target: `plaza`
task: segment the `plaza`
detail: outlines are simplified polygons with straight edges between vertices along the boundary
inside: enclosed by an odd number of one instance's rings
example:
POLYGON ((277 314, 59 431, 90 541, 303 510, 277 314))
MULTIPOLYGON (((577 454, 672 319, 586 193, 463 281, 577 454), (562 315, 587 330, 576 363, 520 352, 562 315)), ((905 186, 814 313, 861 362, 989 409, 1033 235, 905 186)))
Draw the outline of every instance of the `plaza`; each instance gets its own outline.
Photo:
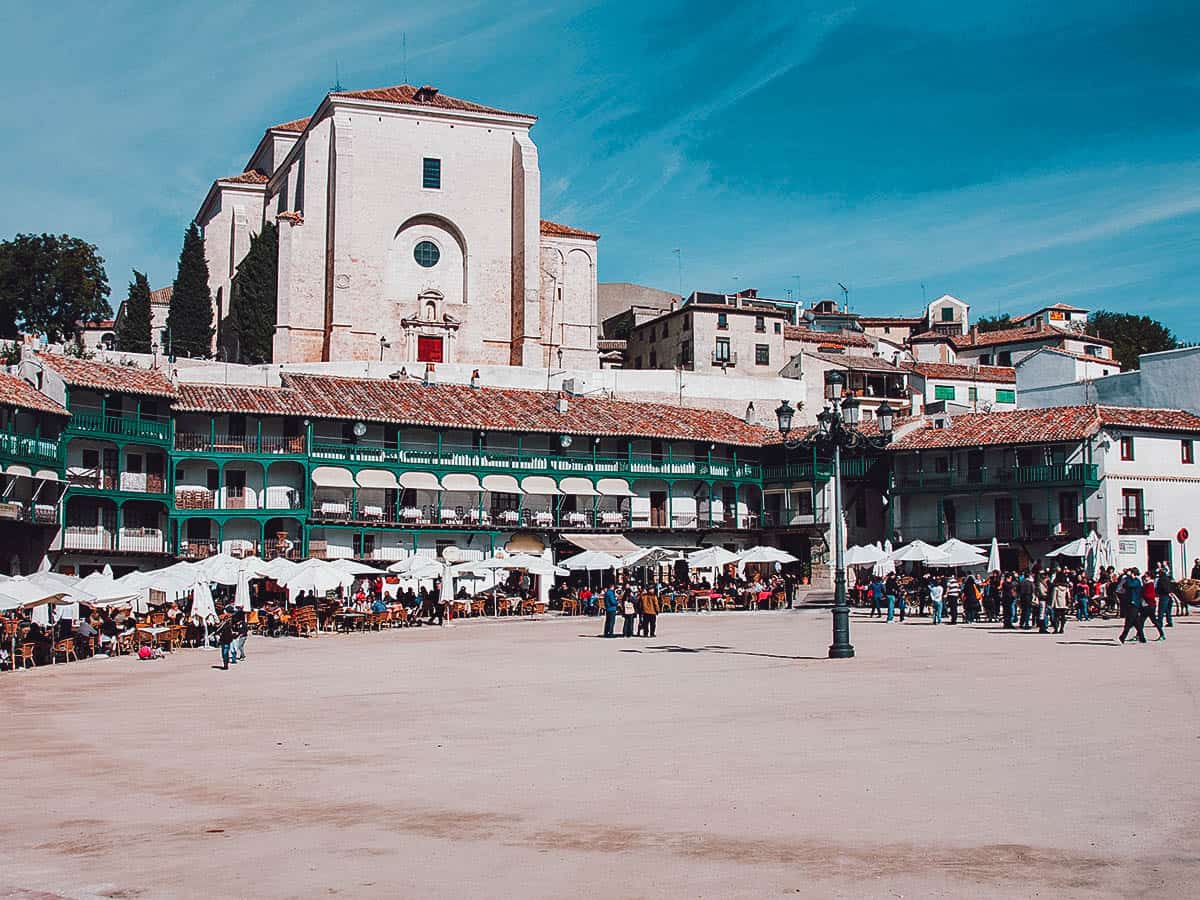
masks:
POLYGON ((0 679, 6 735, 0 746, 8 793, 0 823, 0 897, 590 896, 595 897, 1192 896, 1199 867, 1195 822, 1200 803, 1188 768, 1197 739, 1198 616, 1180 618, 1164 644, 1120 646, 1117 620, 1070 623, 1062 637, 1003 630, 997 625, 933 627, 924 618, 889 624, 853 616, 854 661, 828 661, 828 610, 663 615, 655 639, 600 640, 598 620, 577 617, 466 621, 452 627, 250 641, 245 664, 215 672, 216 651, 194 649, 148 663, 129 657, 33 670, 0 679))

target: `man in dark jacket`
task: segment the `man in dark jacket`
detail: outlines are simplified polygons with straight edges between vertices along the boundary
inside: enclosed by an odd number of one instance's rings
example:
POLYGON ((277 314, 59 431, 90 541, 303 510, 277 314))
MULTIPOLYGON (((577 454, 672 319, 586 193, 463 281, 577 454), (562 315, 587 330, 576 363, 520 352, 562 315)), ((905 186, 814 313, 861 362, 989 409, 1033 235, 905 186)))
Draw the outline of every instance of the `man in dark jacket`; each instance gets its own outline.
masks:
POLYGON ((1117 593, 1120 606, 1120 611, 1124 619, 1124 627, 1118 638, 1124 644, 1131 629, 1136 630, 1137 639, 1139 643, 1146 643, 1143 627, 1141 587, 1140 579, 1136 575, 1136 570, 1125 571, 1118 584, 1117 593))
POLYGON ((227 670, 231 663, 236 664, 237 658, 236 651, 230 652, 237 636, 237 627, 232 614, 228 614, 222 618, 217 630, 217 639, 220 646, 222 657, 222 669, 227 670))
POLYGON ((604 637, 611 638, 615 636, 614 632, 616 616, 618 611, 618 602, 616 592, 611 584, 605 591, 603 597, 605 617, 604 628, 604 637))

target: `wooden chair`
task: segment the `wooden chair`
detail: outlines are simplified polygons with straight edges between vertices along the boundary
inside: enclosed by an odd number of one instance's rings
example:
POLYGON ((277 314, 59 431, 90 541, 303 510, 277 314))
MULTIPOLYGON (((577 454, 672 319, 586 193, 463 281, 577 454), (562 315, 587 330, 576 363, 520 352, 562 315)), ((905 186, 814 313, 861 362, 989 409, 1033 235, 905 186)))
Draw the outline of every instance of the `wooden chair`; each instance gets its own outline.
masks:
POLYGON ((35 665, 34 653, 35 655, 36 644, 32 643, 23 643, 18 646, 16 655, 13 660, 13 669, 22 668, 27 668, 35 665))
POLYGON ((55 661, 61 653, 64 657, 64 663, 73 660, 78 661, 74 637, 71 638, 64 638, 55 642, 53 646, 53 656, 55 661))
POLYGON ((578 614, 579 610, 578 602, 572 598, 564 598, 562 601, 562 614, 570 616, 578 614))
POLYGON ((486 602, 483 600, 473 600, 470 605, 471 615, 474 616, 481 616, 485 615, 486 602))

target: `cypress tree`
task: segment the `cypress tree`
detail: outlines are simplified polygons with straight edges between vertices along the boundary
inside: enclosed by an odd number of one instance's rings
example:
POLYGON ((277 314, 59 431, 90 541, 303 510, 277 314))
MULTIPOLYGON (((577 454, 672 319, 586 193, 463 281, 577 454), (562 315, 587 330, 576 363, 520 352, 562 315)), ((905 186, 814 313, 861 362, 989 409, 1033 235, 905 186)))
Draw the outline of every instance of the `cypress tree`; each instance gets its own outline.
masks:
POLYGON ((229 319, 236 345, 235 358, 242 362, 255 364, 271 362, 277 307, 277 278, 278 232, 275 224, 268 222, 252 240, 246 256, 238 266, 231 293, 229 319))
POLYGON ((208 283, 209 276, 202 238, 198 226, 193 222, 185 233, 167 319, 171 353, 176 356, 209 357, 214 332, 212 299, 208 283))
POLYGON ((124 304, 124 313, 116 334, 117 349, 128 352, 151 353, 151 310, 150 289, 146 274, 133 270, 134 279, 129 285, 127 298, 124 304))

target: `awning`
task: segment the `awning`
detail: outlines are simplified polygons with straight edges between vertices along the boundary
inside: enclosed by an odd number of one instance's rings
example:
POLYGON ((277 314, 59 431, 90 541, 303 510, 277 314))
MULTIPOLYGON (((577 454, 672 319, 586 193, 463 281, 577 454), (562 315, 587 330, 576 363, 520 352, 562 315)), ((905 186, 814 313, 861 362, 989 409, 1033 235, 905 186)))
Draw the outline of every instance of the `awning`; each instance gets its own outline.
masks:
POLYGON ((617 478, 603 478, 598 481, 596 487, 600 496, 623 497, 634 497, 636 495, 625 480, 617 478))
POLYGON ((28 467, 17 464, 11 464, 7 470, 7 474, 11 476, 32 477, 32 472, 28 467))
POLYGON ((61 480, 58 474, 52 470, 44 469, 36 472, 35 478, 36 477, 43 480, 57 482, 61 480))
POLYGON ((490 474, 483 477, 482 484, 483 488, 488 491, 496 493, 521 494, 524 493, 514 476, 501 474, 490 474))
POLYGON ((477 492, 483 489, 477 476, 473 474, 465 473, 455 473, 442 476, 442 485, 446 491, 469 492, 477 492))
POLYGON ((354 478, 350 471, 339 467, 321 466, 314 469, 311 476, 313 483, 318 486, 327 487, 336 487, 352 489, 356 486, 354 478))
POLYGON ((524 493, 539 495, 560 495, 562 492, 558 488, 553 478, 546 476, 526 476, 521 483, 524 493))
POLYGON ((567 495, 584 496, 597 496, 597 492, 590 479, 577 476, 571 476, 563 479, 559 486, 562 492, 567 495))
POLYGON ((410 489, 436 491, 442 491, 442 487, 436 476, 428 472, 404 472, 399 479, 399 485, 404 488, 410 489))
POLYGON ((593 550, 617 556, 625 556, 642 548, 632 542, 621 534, 562 534, 564 539, 584 550, 593 550))
POLYGON ((394 473, 388 470, 370 469, 365 469, 358 472, 356 476, 357 484, 362 488, 385 489, 398 489, 398 483, 394 473))

